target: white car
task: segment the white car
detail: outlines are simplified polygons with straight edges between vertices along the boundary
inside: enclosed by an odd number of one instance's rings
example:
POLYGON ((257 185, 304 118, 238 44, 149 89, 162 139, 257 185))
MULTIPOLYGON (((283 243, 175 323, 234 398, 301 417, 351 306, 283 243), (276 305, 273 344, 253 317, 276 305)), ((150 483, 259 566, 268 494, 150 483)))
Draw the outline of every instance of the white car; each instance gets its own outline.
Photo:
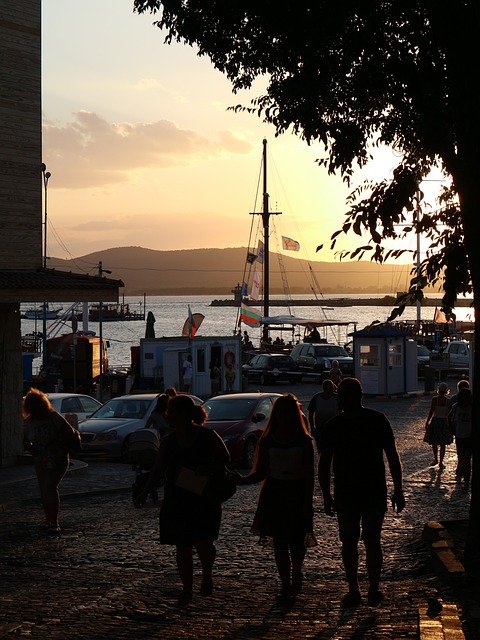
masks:
POLYGON ((102 406, 102 403, 88 395, 71 393, 48 393, 46 394, 54 409, 64 417, 68 414, 73 414, 77 415, 79 425, 81 423, 91 416, 96 410, 102 406))

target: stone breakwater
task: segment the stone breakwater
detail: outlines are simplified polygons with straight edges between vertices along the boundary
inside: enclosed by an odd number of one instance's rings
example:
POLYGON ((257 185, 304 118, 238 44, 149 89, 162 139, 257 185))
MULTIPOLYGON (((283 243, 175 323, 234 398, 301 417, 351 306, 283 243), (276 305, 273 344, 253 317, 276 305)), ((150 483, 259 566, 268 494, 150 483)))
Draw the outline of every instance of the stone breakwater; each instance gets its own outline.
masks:
MULTIPOLYGON (((317 306, 340 307, 365 306, 395 306, 396 300, 396 296, 386 296, 382 298, 343 298, 313 299, 302 299, 282 300, 274 299, 269 301, 270 307, 283 307, 287 305, 292 306, 317 306)), ((209 306, 239 306, 240 301, 232 299, 213 299, 209 306)), ((422 306, 427 307, 441 307, 442 303, 441 298, 425 298, 422 302, 422 306)), ((472 305, 472 300, 457 300, 457 307, 468 307, 472 305)), ((247 299, 246 304, 254 306, 259 306, 263 305, 263 300, 255 301, 247 299)))

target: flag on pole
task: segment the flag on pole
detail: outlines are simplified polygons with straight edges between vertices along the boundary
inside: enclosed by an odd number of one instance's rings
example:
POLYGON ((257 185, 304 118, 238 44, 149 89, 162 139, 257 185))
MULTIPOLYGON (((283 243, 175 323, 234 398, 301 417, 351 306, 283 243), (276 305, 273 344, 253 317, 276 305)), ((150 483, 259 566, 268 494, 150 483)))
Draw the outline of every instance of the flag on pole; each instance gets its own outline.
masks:
POLYGON ((447 319, 443 311, 442 311, 436 307, 435 309, 434 318, 434 322, 440 324, 447 323, 447 319))
POLYGON ((247 252, 247 261, 249 264, 253 264, 257 258, 257 254, 253 252, 247 252))
POLYGON ((258 301, 259 297, 262 280, 262 275, 261 271, 256 269, 254 271, 253 282, 250 296, 253 301, 258 301))
POLYGON ((264 245, 263 241, 259 240, 258 243, 258 247, 256 260, 258 264, 263 264, 264 260, 264 245))
POLYGON ((284 236, 282 236, 282 245, 284 250, 300 251, 300 243, 288 237, 284 236))
POLYGON ((188 317, 184 324, 182 332, 182 337, 187 337, 191 340, 193 339, 204 318, 204 315, 200 313, 193 314, 191 310, 190 305, 188 305, 188 317))
POLYGON ((241 321, 250 326, 255 327, 260 325, 260 320, 262 316, 260 311, 256 309, 250 307, 242 303, 241 306, 241 321))

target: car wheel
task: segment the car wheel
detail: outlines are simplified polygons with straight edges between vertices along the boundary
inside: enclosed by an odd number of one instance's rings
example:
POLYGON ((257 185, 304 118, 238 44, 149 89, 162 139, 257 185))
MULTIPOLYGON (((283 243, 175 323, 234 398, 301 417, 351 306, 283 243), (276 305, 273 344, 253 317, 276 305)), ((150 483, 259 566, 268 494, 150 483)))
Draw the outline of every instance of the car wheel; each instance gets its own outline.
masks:
POLYGON ((122 462, 131 462, 130 458, 129 447, 129 437, 127 436, 124 440, 121 447, 120 458, 122 462))
POLYGON ((243 457, 242 461, 243 465, 246 469, 251 469, 254 461, 256 450, 257 445, 257 441, 255 437, 249 437, 245 442, 243 450, 243 457))

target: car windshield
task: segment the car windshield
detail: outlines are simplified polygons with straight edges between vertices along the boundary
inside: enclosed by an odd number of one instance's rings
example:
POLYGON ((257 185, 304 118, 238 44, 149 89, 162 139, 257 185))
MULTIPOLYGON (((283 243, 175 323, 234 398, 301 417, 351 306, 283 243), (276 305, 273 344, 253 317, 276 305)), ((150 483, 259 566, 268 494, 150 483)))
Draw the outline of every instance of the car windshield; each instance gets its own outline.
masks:
POLYGON ((238 398, 230 397, 223 399, 214 399, 208 400, 201 406, 207 411, 209 421, 240 420, 245 419, 255 407, 257 403, 257 398, 238 398))
POLYGON ((333 357, 349 357, 348 352, 342 347, 334 345, 323 345, 315 347, 315 352, 316 356, 333 357))
POLYGON ((427 347, 419 345, 417 347, 417 351, 419 356, 429 356, 430 354, 430 352, 427 347))
POLYGON ((281 356, 277 357, 271 357, 271 364, 275 366, 281 365, 285 365, 290 366, 292 361, 290 357, 288 356, 281 356))
POLYGON ((151 404, 151 401, 146 399, 128 398, 116 398, 109 401, 97 410, 92 417, 95 418, 129 418, 140 419, 144 417, 151 404))

